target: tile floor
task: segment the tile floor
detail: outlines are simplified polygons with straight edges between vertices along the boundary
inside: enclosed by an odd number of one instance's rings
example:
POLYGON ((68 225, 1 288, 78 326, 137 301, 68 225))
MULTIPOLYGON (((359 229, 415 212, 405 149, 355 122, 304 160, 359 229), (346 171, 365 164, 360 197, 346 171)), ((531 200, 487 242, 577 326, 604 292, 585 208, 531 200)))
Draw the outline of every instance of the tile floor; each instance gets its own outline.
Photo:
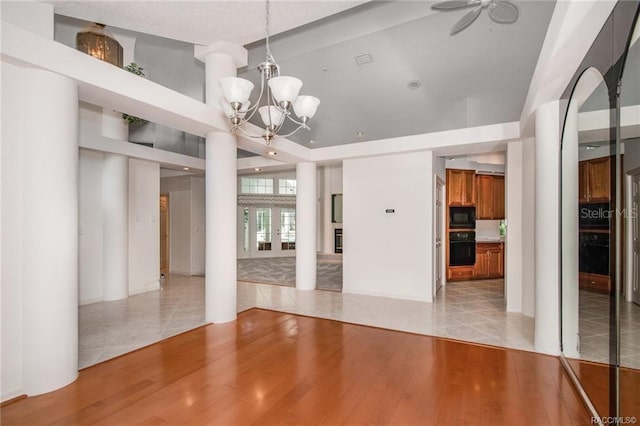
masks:
MULTIPOLYGON (((609 295, 582 290, 579 294, 579 307, 580 358, 586 360, 605 363, 609 363, 609 295)), ((623 302, 620 314, 620 343, 621 365, 640 369, 640 306, 630 302, 623 302)))
MULTIPOLYGON (((451 282, 439 292, 433 304, 421 302, 326 291, 297 291, 294 287, 238 282, 238 312, 255 307, 373 326, 525 350, 533 350, 533 319, 524 315, 504 312, 503 280, 451 282)), ((204 278, 171 274, 164 289, 133 296, 121 301, 104 302, 81 306, 79 310, 79 367, 83 368, 131 351, 204 324, 204 278)), ((599 362, 608 362, 608 313, 606 296, 588 292, 581 292, 580 330, 582 359, 599 362)), ((623 365, 640 369, 640 307, 627 302, 621 313, 621 356, 623 365)))
MULTIPOLYGON (((345 294, 332 291, 299 291, 292 287, 238 282, 238 311, 256 307, 379 327, 533 351, 533 319, 519 314, 504 312, 503 280, 483 281, 450 283, 438 293, 435 304, 430 303, 361 295, 345 294)), ((83 368, 128 352, 204 324, 204 278, 175 275, 170 275, 163 290, 136 295, 121 301, 97 303, 80 307, 79 366, 83 368)))

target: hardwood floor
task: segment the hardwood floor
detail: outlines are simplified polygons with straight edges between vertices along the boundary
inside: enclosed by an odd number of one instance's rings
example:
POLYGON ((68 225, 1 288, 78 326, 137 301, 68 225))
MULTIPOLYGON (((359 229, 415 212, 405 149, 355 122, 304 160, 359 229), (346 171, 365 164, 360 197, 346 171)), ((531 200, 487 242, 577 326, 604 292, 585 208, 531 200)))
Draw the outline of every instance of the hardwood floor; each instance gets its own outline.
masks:
POLYGON ((120 425, 131 424, 212 424, 220 425, 271 424, 303 424, 510 425, 589 425, 590 418, 556 358, 527 352, 464 343, 436 338, 256 309, 238 314, 236 323, 208 325, 81 371, 77 381, 58 391, 17 401, 1 408, 2 425, 75 424, 120 425))
MULTIPOLYGON (((585 391, 598 412, 603 416, 610 416, 610 394, 609 383, 611 371, 608 365, 586 361, 570 359, 569 362, 573 370, 579 379, 585 391)), ((625 368, 619 369, 620 379, 620 402, 619 406, 620 410, 619 416, 624 417, 634 417, 640 420, 640 370, 625 368)))

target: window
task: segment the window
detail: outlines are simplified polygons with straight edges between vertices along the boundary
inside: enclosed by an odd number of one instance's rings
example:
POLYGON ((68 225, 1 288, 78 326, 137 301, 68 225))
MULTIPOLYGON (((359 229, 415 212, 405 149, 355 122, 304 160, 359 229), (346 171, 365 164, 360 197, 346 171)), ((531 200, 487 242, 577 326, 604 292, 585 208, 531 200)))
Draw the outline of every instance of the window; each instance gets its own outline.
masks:
POLYGON ((296 195, 296 179, 279 179, 279 194, 282 195, 296 195))
POLYGON ((281 208, 281 250, 295 250, 295 226, 296 212, 295 208, 281 208))
POLYGON ((271 178, 241 177, 241 193, 246 194, 273 194, 273 179, 271 178))

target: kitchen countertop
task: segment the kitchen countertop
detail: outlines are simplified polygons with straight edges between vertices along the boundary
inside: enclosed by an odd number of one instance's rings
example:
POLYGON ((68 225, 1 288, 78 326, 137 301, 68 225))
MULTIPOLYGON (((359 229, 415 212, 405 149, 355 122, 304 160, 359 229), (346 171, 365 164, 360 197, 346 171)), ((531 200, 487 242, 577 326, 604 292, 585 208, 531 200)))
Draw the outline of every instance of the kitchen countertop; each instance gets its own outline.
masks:
POLYGON ((476 236, 476 243, 500 243, 505 241, 505 237, 480 237, 476 236))

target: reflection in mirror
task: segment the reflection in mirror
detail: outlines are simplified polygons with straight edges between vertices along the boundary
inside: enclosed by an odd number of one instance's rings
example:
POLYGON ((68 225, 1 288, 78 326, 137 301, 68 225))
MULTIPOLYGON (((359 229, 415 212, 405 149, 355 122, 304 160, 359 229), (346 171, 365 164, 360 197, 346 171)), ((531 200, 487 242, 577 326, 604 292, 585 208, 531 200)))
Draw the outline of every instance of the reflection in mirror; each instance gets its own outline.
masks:
POLYGON ((613 188, 612 171, 615 166, 615 157, 611 157, 609 95, 607 86, 600 72, 590 67, 580 76, 570 100, 565 123, 562 150, 562 350, 598 413, 605 415, 610 414, 609 397, 610 294, 614 285, 612 252, 609 245, 613 222, 611 216, 613 188))
POLYGON ((622 293, 620 299, 620 324, 619 331, 620 353, 620 416, 635 416, 640 419, 640 242, 640 40, 640 24, 636 22, 622 76, 622 88, 620 98, 620 138, 623 148, 623 196, 625 212, 624 219, 624 235, 622 242, 624 277, 622 281, 622 293))

